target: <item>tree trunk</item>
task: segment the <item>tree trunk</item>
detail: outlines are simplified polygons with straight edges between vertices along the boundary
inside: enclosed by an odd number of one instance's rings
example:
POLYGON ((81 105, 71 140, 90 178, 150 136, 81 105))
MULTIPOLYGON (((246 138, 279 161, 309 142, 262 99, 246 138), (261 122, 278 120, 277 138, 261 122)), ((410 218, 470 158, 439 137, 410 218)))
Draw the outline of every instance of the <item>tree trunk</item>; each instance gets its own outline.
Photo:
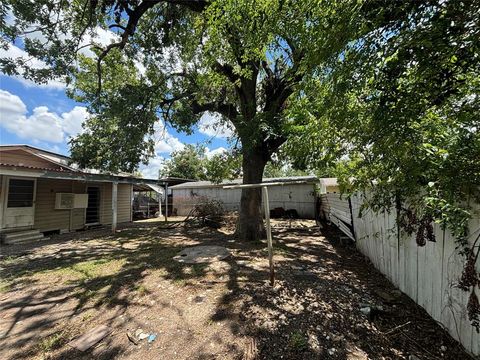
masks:
MULTIPOLYGON (((239 239, 247 241, 258 241, 263 236, 264 230, 261 208, 262 197, 261 192, 261 188, 242 189, 239 219, 237 226, 236 233, 239 239)), ((247 152, 243 154, 243 184, 254 184, 261 183, 265 166, 267 162, 265 154, 260 151, 254 152, 247 152)))

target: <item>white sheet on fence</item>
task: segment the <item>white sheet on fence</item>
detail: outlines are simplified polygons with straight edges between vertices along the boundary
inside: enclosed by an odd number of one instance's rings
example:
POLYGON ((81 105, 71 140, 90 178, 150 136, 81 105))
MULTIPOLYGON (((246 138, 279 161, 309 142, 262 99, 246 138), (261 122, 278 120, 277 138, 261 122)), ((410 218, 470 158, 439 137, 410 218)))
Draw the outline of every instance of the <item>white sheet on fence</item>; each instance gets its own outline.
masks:
MULTIPOLYGON (((395 210, 390 213, 380 213, 376 214, 371 211, 364 211, 361 218, 358 217, 361 200, 360 196, 352 196, 353 223, 357 240, 357 248, 372 261, 375 267, 388 277, 390 281, 425 309, 433 318, 444 326, 454 338, 461 342, 468 351, 476 355, 480 355, 480 336, 467 318, 467 305, 469 294, 455 287, 463 270, 464 259, 455 250, 456 245, 453 237, 448 231, 444 232, 439 226, 435 225, 436 242, 427 242, 426 246, 422 247, 417 246, 414 235, 409 237, 405 235, 398 236, 395 220, 395 210)), ((472 244, 480 230, 479 206, 477 206, 477 217, 470 222, 471 235, 469 240, 472 244)), ((476 293, 480 298, 480 291, 476 287, 476 293)), ((480 271, 480 265, 477 261, 477 271, 480 271)))

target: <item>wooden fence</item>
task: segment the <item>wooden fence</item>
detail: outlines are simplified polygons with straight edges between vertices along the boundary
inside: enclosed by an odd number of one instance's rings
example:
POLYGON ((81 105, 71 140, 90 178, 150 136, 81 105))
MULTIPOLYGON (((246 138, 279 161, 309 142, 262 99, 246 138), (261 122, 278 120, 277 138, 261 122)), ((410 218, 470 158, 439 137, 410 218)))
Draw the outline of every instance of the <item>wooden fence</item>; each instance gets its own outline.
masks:
MULTIPOLYGON (((358 250, 368 257, 375 267, 385 275, 391 282, 423 308, 472 354, 480 356, 480 335, 470 323, 467 314, 467 302, 470 294, 461 290, 456 287, 464 266, 464 258, 455 250, 456 244, 454 238, 448 231, 443 231, 438 225, 434 226, 436 242, 427 241, 426 246, 420 247, 416 244, 415 235, 409 236, 398 231, 396 223, 396 214, 395 210, 389 213, 375 213, 371 210, 363 212, 362 217, 359 216, 362 199, 360 195, 353 195, 349 201, 335 194, 326 194, 335 200, 328 203, 328 210, 332 223, 336 217, 336 213, 346 214, 346 206, 350 207, 351 219, 341 219, 352 229, 358 250)), ((480 233, 480 204, 476 209, 476 216, 470 223, 470 234, 469 242, 472 243, 480 233)), ((476 287, 476 293, 480 298, 480 290, 476 287)), ((477 271, 480 271, 480 265, 477 261, 477 271)))

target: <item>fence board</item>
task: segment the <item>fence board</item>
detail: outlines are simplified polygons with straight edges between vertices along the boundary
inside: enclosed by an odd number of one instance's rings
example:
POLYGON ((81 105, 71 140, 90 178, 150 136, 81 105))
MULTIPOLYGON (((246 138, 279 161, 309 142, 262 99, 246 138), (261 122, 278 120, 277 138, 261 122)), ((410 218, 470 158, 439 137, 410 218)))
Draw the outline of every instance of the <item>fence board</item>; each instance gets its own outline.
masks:
POLYGON ((444 234, 440 227, 436 224, 434 231, 436 242, 432 243, 430 255, 428 262, 428 272, 431 279, 430 293, 431 311, 427 310, 436 321, 441 321, 442 299, 442 271, 438 271, 442 269, 443 250, 444 244, 444 234))
MULTIPOLYGON (((415 235, 410 236, 398 231, 396 223, 396 210, 389 213, 374 213, 370 210, 364 211, 361 218, 359 212, 363 199, 361 194, 355 194, 351 196, 352 212, 352 222, 357 241, 357 249, 371 260, 372 264, 384 274, 398 287, 427 311, 433 318, 441 323, 455 339, 462 343, 466 350, 475 355, 480 355, 480 336, 471 325, 467 315, 466 305, 470 294, 461 290, 456 287, 462 272, 465 260, 457 251, 454 237, 447 231, 442 230, 439 225, 434 226, 436 242, 429 242, 423 247, 417 246, 415 235)), ((346 209, 348 202, 337 194, 327 194, 329 201, 329 208, 326 212, 332 213, 345 222, 350 214, 346 209)), ((480 232, 480 205, 475 204, 476 215, 470 224, 471 236, 468 241, 472 244, 480 232)), ((480 262, 476 262, 477 271, 480 271, 480 262)), ((480 290, 476 287, 476 293, 480 297, 480 290)))

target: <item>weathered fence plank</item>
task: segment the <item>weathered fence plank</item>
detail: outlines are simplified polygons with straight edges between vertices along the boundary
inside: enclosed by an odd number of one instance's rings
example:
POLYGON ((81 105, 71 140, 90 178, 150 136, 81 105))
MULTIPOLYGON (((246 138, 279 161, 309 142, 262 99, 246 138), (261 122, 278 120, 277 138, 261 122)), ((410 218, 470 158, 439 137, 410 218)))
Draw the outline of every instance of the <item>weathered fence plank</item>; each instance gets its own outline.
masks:
MULTIPOLYGON (((468 319, 466 306, 470 294, 461 290, 456 286, 461 275, 465 259, 458 253, 454 237, 447 231, 442 230, 439 225, 434 226, 436 242, 428 242, 423 248, 417 245, 415 235, 409 236, 398 230, 396 222, 396 213, 394 209, 389 213, 375 213, 369 210, 365 211, 360 218, 360 208, 363 200, 361 194, 354 194, 351 198, 352 212, 353 216, 351 220, 357 240, 356 245, 358 250, 370 259, 373 265, 406 294, 424 308, 432 317, 443 325, 453 337, 463 344, 467 351, 475 355, 480 355, 480 334, 476 332, 468 319)), ((337 214, 342 212, 342 220, 349 221, 345 218, 348 201, 337 194, 333 195, 329 205, 329 211, 337 214)), ((475 212, 476 216, 470 223, 470 237, 468 241, 472 244, 480 232, 480 205, 476 204, 475 212)), ((477 271, 480 271, 480 262, 476 262, 477 271)), ((480 293, 477 287, 476 292, 479 297, 480 293)))

